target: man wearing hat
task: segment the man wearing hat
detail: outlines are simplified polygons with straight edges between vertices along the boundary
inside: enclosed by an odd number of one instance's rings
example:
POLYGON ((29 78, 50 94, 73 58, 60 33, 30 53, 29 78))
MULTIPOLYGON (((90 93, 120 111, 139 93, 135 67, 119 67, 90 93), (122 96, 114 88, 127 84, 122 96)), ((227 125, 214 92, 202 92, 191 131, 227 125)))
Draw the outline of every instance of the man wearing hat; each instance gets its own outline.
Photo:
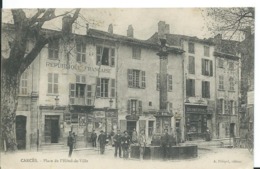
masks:
POLYGON ((170 138, 169 134, 168 133, 168 129, 164 129, 164 133, 161 137, 161 144, 163 155, 163 159, 166 160, 167 159, 168 151, 169 147, 167 146, 169 146, 170 138))
POLYGON ((124 159, 127 159, 129 155, 128 151, 130 143, 130 136, 129 136, 127 131, 124 131, 124 134, 121 139, 122 147, 123 151, 123 155, 124 159))
POLYGON ((143 128, 140 132, 140 134, 138 138, 139 147, 140 153, 140 160, 143 160, 144 152, 146 144, 146 138, 145 133, 143 128))
POLYGON ((122 136, 121 138, 120 128, 119 130, 118 128, 117 133, 113 138, 114 145, 115 147, 115 151, 114 156, 117 157, 117 153, 119 150, 119 156, 121 159, 121 140, 122 136))
POLYGON ((93 132, 91 134, 91 138, 92 146, 95 147, 96 147, 96 143, 97 135, 94 129, 93 132))
POLYGON ((98 136, 98 139, 100 147, 100 153, 103 154, 104 154, 105 150, 106 138, 106 136, 103 130, 99 131, 102 133, 98 136))

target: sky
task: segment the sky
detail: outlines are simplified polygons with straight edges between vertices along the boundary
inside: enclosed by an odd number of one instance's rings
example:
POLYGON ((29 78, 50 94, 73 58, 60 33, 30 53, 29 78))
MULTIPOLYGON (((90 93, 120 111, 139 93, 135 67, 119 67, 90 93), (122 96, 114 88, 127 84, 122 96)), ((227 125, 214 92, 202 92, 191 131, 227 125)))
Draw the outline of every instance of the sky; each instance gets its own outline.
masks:
MULTIPOLYGON (((107 31, 109 23, 113 25, 113 29, 115 34, 126 35, 126 32, 129 25, 132 25, 134 29, 134 37, 138 39, 147 39, 153 35, 154 33, 158 31, 158 21, 164 21, 170 25, 170 33, 179 34, 185 35, 196 36, 200 38, 206 38, 212 35, 210 33, 207 29, 207 25, 202 15, 202 11, 198 8, 133 8, 109 8, 104 9, 96 8, 97 9, 89 8, 83 8, 80 12, 80 16, 77 21, 78 21, 77 27, 75 30, 76 32, 81 34, 86 32, 86 23, 89 23, 89 27, 92 28, 107 31)), ((45 28, 60 29, 61 25, 61 17, 44 25, 45 28)), ((11 19, 11 14, 9 9, 5 9, 3 15, 4 21, 10 22, 12 18, 11 19)), ((69 11, 69 9, 57 9, 56 15, 64 13, 64 11, 69 11)), ((27 14, 34 13, 35 9, 31 10, 26 10, 27 14)))

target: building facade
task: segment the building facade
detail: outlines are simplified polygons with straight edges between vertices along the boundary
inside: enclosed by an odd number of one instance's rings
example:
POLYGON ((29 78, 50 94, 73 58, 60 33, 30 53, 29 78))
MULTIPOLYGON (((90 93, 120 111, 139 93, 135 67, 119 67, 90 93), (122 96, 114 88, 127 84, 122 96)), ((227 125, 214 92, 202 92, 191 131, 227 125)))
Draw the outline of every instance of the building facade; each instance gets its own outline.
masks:
POLYGON ((222 35, 218 34, 213 39, 216 45, 214 54, 216 61, 215 60, 216 66, 215 64, 216 70, 216 138, 231 138, 239 136, 239 103, 240 97, 239 99, 240 93, 240 67, 241 67, 239 54, 237 51, 238 43, 237 41, 227 40, 222 39, 222 35))

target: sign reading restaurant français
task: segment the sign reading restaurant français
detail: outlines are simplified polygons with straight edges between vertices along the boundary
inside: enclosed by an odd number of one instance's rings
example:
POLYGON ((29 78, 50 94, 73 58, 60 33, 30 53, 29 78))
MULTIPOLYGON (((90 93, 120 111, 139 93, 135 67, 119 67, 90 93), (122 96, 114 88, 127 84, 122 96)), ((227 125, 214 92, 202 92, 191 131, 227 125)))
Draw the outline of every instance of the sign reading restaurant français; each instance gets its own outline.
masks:
POLYGON ((194 106, 186 106, 186 113, 199 113, 206 114, 207 112, 207 107, 202 106, 204 107, 194 106))
POLYGON ((111 69, 107 68, 100 68, 99 70, 99 67, 93 67, 84 65, 80 65, 74 64, 74 65, 62 63, 60 63, 46 62, 46 67, 51 67, 61 69, 67 69, 79 71, 81 72, 86 70, 89 71, 97 72, 99 71, 105 73, 110 73, 111 71, 111 69))

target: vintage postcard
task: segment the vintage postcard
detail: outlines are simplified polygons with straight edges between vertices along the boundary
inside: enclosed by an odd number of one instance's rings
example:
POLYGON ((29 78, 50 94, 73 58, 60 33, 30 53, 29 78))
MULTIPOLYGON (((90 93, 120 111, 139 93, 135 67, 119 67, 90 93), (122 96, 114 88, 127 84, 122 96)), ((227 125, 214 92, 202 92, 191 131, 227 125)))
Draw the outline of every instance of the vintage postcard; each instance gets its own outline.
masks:
POLYGON ((24 168, 88 168, 92 169, 105 168, 183 168, 248 169, 253 168, 254 150, 254 67, 255 7, 227 8, 120 8, 28 9, 20 8, 2 9, 1 46, 1 169, 24 168))

